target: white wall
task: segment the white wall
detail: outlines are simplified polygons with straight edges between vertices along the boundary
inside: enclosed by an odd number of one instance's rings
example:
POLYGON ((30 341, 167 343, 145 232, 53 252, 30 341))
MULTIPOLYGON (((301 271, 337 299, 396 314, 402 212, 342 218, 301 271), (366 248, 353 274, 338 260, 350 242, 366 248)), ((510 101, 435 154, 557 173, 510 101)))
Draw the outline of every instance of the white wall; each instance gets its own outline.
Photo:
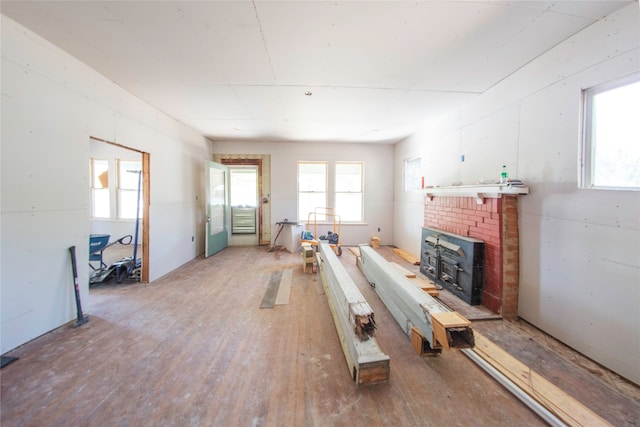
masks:
MULTIPOLYGON (((271 199, 272 237, 276 238, 275 223, 286 218, 294 222, 297 214, 297 161, 329 161, 329 175, 333 170, 332 166, 337 161, 363 161, 365 165, 365 185, 364 204, 365 224, 351 225, 342 224, 340 240, 342 245, 353 245, 369 242, 372 236, 379 235, 382 244, 392 244, 393 237, 393 146, 386 144, 354 144, 267 142, 254 143, 246 142, 213 142, 214 153, 237 154, 271 154, 271 199)), ((318 227, 318 234, 333 230, 333 222, 328 226, 318 227)))
POLYGON ((79 280, 84 307, 88 307, 88 242, 90 230, 89 143, 91 136, 111 141, 150 153, 151 193, 150 224, 150 280, 155 279, 203 253, 204 163, 211 155, 209 141, 150 107, 53 45, 2 15, 1 218, 0 270, 1 310, 1 353, 5 352, 75 318, 76 314, 68 247, 77 246, 79 280))
MULTIPOLYGON (((591 190, 578 189, 578 155, 580 136, 581 89, 625 75, 640 68, 640 19, 637 2, 587 28, 540 57, 481 96, 460 107, 446 119, 427 118, 424 131, 397 145, 395 154, 396 182, 401 178, 401 160, 412 155, 438 156, 438 166, 425 166, 425 181, 431 185, 447 185, 454 181, 472 184, 482 179, 497 178, 502 164, 507 164, 511 177, 523 179, 530 186, 531 194, 519 198, 520 244, 520 288, 519 315, 579 351, 635 382, 640 382, 640 192, 591 190), (466 161, 459 161, 463 153, 466 161)), ((419 254, 419 238, 416 230, 421 225, 422 197, 419 193, 398 193, 395 209, 396 245, 419 254)))

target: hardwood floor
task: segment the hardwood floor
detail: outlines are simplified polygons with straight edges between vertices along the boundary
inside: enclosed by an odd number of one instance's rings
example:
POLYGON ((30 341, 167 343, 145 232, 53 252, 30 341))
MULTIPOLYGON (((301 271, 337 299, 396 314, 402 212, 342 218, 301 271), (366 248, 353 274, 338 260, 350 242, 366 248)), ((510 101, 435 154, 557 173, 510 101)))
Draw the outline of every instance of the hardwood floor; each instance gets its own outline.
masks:
MULTIPOLYGON (((87 307, 90 322, 76 329, 64 326, 8 353, 21 358, 1 370, 1 426, 236 426, 483 426, 546 425, 543 421, 459 352, 446 352, 438 358, 421 358, 414 353, 410 343, 363 277, 348 250, 340 259, 376 314, 378 343, 391 358, 391 374, 389 383, 357 387, 351 379, 318 275, 303 272, 300 255, 251 247, 230 247, 210 258, 199 258, 150 284, 107 284, 93 287, 87 307), (289 304, 263 310, 259 308, 272 273, 290 268, 294 270, 289 304)), ((627 395, 625 406, 627 420, 640 419, 639 400, 627 395)))

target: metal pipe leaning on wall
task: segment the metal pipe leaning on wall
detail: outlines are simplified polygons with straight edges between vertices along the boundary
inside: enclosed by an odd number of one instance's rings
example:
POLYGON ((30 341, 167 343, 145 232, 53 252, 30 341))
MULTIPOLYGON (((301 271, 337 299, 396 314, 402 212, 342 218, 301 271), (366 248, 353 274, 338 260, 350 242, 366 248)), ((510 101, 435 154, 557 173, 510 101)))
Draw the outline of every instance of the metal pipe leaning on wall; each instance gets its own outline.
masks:
POLYGON ((359 245, 360 255, 357 259, 357 264, 369 282, 405 333, 411 338, 418 354, 439 354, 444 349, 455 349, 472 348, 474 344, 474 337, 470 322, 458 313, 451 310, 436 299, 421 290, 372 248, 366 245, 359 245))
POLYGON ((358 384, 372 384, 387 381, 389 377, 390 367, 390 358, 380 348, 375 337, 375 324, 374 313, 335 254, 329 243, 320 241, 318 245, 319 251, 316 255, 321 279, 352 379, 358 384))

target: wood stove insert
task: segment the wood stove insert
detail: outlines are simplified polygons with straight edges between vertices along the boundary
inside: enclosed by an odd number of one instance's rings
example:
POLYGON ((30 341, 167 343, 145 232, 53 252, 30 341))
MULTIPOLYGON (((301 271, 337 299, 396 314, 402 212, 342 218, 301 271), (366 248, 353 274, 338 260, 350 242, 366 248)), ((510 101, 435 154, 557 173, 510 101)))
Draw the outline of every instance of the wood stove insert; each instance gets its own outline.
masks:
POLYGON ((431 228, 422 228, 422 239, 420 271, 432 280, 470 305, 480 305, 481 301, 484 273, 483 269, 484 261, 484 241, 470 237, 462 236, 431 228))

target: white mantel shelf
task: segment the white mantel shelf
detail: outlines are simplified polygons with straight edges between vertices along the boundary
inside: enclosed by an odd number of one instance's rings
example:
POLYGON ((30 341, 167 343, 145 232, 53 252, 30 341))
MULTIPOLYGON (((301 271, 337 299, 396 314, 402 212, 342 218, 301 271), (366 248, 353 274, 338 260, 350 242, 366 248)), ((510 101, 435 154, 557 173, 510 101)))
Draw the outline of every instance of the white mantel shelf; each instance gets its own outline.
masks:
POLYGON ((433 200, 433 197, 438 196, 469 197, 475 198, 477 204, 483 204, 485 198, 500 198, 503 194, 508 195, 524 195, 529 194, 529 188, 526 186, 514 186, 507 184, 481 184, 477 185, 467 185, 424 188, 425 195, 429 200, 433 200))

